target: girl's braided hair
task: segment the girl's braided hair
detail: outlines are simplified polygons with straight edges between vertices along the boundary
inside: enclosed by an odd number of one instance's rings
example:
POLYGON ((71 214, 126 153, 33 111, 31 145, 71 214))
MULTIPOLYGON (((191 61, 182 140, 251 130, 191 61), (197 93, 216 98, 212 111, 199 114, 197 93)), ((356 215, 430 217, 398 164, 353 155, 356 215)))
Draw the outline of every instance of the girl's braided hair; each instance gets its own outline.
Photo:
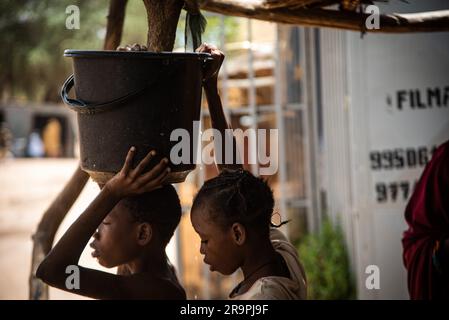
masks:
POLYGON ((193 202, 192 211, 199 207, 204 206, 212 219, 218 223, 221 227, 226 228, 230 227, 233 223, 238 222, 247 227, 256 229, 260 232, 269 233, 269 226, 278 228, 289 221, 282 222, 278 225, 274 225, 271 221, 274 205, 274 200, 273 193, 266 180, 260 177, 256 177, 246 170, 241 169, 237 170, 224 170, 216 177, 206 181, 197 194, 193 202))

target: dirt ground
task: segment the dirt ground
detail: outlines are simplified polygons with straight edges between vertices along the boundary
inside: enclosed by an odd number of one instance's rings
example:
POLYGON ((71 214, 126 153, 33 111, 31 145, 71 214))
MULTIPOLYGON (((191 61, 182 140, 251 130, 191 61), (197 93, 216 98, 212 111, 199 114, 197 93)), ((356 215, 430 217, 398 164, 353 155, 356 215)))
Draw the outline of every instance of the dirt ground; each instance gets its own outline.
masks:
MULTIPOLYGON (((2 159, 0 163, 0 299, 28 299, 28 280, 31 264, 32 241, 31 237, 43 213, 63 187, 73 173, 77 165, 77 159, 2 159)), ((82 212, 99 191, 98 186, 90 180, 63 222, 56 236, 56 240, 60 238, 63 233, 82 212)), ((105 270, 89 255, 91 250, 87 246, 81 257, 80 264, 86 267, 98 269, 114 273, 115 269, 105 270)), ((50 288, 50 299, 84 299, 82 297, 56 289, 50 288)), ((167 253, 171 258, 173 250, 169 248, 167 253)))

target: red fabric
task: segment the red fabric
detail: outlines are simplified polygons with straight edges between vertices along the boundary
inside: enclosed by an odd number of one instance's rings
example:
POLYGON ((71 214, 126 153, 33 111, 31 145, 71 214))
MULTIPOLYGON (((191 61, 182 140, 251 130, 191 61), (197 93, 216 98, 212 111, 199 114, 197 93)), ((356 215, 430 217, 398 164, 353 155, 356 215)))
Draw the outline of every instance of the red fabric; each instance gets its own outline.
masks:
POLYGON ((408 273, 408 288, 411 299, 436 299, 445 298, 443 292, 448 292, 449 283, 443 280, 433 266, 432 257, 433 250, 437 242, 444 237, 449 236, 449 140, 436 150, 431 160, 425 168, 406 208, 405 217, 409 227, 404 233, 402 241, 403 247, 403 261, 408 273))

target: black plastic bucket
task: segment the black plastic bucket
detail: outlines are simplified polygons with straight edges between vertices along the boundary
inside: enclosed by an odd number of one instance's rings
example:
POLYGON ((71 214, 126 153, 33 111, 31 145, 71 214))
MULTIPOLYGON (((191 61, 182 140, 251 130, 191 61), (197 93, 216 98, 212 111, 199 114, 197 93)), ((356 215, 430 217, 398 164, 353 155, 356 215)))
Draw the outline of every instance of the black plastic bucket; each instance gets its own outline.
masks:
POLYGON ((131 146, 135 146, 137 150, 134 160, 134 166, 151 150, 157 150, 157 155, 152 161, 151 166, 159 162, 162 157, 170 158, 170 150, 178 141, 170 141, 170 134, 174 129, 183 128, 189 132, 190 140, 190 164, 170 164, 171 172, 168 180, 172 183, 184 181, 188 173, 195 168, 193 158, 193 140, 198 138, 193 131, 193 122, 199 120, 201 104, 203 67, 206 62, 211 59, 209 54, 199 53, 169 53, 65 50, 64 56, 73 58, 74 74, 67 79, 61 90, 61 96, 65 104, 77 112, 80 143, 81 166, 98 184, 103 184, 121 169, 127 153, 131 146), (76 99, 69 99, 69 91, 75 86, 76 99))

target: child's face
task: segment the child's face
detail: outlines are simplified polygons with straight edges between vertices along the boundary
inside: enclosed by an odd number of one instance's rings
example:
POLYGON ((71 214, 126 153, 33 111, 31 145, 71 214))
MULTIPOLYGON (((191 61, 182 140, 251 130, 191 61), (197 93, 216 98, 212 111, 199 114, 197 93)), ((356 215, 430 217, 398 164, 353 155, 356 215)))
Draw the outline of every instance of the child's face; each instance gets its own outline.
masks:
POLYGON ((91 253, 93 257, 98 259, 99 264, 105 267, 110 268, 127 263, 137 258, 142 249, 142 247, 137 244, 138 234, 138 223, 134 222, 128 210, 119 202, 103 221, 98 228, 97 232, 93 235, 94 241, 89 245, 95 250, 91 253))
POLYGON ((243 260, 241 248, 235 244, 232 235, 231 230, 225 231, 219 225, 209 218, 209 213, 202 209, 198 208, 191 212, 191 220, 193 227, 200 237, 201 239, 200 253, 204 256, 204 263, 210 265, 210 271, 217 271, 225 275, 229 275, 235 272, 241 265, 243 260))

